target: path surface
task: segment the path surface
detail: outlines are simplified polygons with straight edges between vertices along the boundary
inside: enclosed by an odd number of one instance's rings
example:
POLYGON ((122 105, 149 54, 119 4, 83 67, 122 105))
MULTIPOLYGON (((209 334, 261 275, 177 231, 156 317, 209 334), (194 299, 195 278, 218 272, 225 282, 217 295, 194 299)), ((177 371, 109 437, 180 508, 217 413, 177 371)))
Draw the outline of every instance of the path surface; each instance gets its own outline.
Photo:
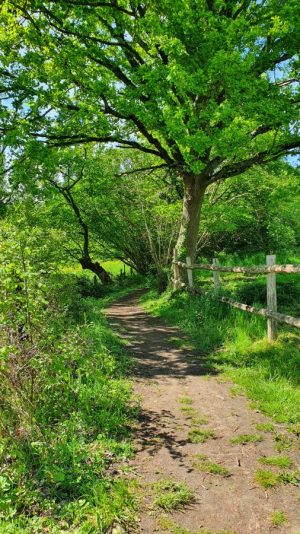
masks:
MULTIPOLYGON (((138 305, 139 293, 135 293, 116 302, 107 309, 108 320, 116 332, 128 339, 130 343, 129 349, 135 360, 135 393, 140 396, 142 409, 135 440, 137 453, 132 466, 143 492, 140 531, 147 534, 169 532, 165 529, 166 521, 164 511, 153 508, 154 491, 153 483, 166 479, 187 483, 194 493, 196 501, 183 510, 167 514, 171 521, 194 532, 204 527, 214 533, 221 530, 233 532, 237 534, 300 533, 298 488, 289 484, 265 490, 255 482, 254 476, 256 469, 268 469, 278 473, 278 468, 263 467, 258 461, 258 457, 279 455, 275 448, 274 432, 258 432, 255 424, 271 422, 260 413, 249 408, 247 399, 242 396, 233 396, 230 391, 232 385, 218 381, 218 377, 206 374, 200 356, 191 350, 177 348, 171 338, 182 336, 176 328, 166 326, 161 320, 151 317, 138 305), (205 454, 210 460, 227 468, 230 473, 230 477, 204 473, 194 467, 195 454, 205 454), (187 436, 191 428, 212 429, 215 435, 204 443, 191 444, 187 436), (229 440, 241 434, 259 434, 263 436, 263 442, 234 445, 229 440), (288 519, 285 525, 275 529, 270 522, 271 515, 278 510, 284 512, 288 519), (195 424, 195 417, 208 419, 206 424, 195 424)), ((289 455, 296 465, 295 448, 281 453, 289 455)), ((276 432, 284 432, 284 428, 276 424, 276 432)))

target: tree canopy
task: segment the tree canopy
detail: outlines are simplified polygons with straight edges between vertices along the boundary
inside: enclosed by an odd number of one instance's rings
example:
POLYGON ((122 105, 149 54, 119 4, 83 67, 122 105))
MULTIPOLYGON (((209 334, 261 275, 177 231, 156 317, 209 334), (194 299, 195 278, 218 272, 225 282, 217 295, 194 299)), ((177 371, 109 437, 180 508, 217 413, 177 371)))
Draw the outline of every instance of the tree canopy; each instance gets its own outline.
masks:
POLYGON ((1 126, 6 146, 20 147, 26 142, 43 142, 53 148, 78 144, 99 143, 140 151, 150 156, 149 167, 165 168, 181 177, 185 188, 182 224, 177 248, 183 247, 192 257, 195 253, 200 213, 204 192, 210 184, 242 173, 254 165, 267 163, 283 155, 297 153, 300 144, 298 120, 299 116, 299 3, 295 0, 283 3, 278 0, 254 1, 180 0, 140 3, 133 0, 104 2, 72 0, 58 1, 8 1, 2 4, 1 90, 8 100, 4 100, 1 126))

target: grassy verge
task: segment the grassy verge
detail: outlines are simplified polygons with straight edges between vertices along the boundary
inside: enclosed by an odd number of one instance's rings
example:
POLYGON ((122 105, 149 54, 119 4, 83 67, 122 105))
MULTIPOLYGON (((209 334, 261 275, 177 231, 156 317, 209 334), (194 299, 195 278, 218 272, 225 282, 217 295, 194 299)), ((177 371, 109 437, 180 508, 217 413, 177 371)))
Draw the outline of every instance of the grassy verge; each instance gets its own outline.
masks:
POLYGON ((266 338, 266 322, 263 318, 251 315, 232 308, 205 296, 192 296, 184 292, 180 293, 167 292, 160 297, 155 291, 149 291, 142 299, 143 306, 151 313, 164 319, 167 323, 178 326, 188 336, 190 341, 199 352, 199 357, 204 364, 208 374, 217 372, 222 374, 243 387, 247 394, 262 411, 271 416, 278 422, 295 423, 299 422, 300 416, 298 407, 300 403, 299 378, 299 337, 286 327, 280 329, 278 340, 270 345, 266 338))
MULTIPOLYGON (((137 408, 131 398, 131 386, 127 376, 130 364, 121 341, 113 335, 102 313, 102 308, 109 300, 127 292, 129 288, 119 288, 104 299, 86 298, 75 300, 74 320, 67 319, 63 333, 48 327, 49 341, 41 357, 42 367, 36 362, 36 373, 41 384, 30 421, 24 419, 20 406, 16 406, 14 419, 1 418, 0 435, 0 533, 18 534, 75 532, 79 534, 95 532, 104 533, 113 525, 131 525, 135 517, 135 504, 132 485, 126 477, 128 459, 133 455, 130 439, 130 427, 136 416, 137 408)), ((68 316, 73 315, 72 307, 68 307, 68 316)))

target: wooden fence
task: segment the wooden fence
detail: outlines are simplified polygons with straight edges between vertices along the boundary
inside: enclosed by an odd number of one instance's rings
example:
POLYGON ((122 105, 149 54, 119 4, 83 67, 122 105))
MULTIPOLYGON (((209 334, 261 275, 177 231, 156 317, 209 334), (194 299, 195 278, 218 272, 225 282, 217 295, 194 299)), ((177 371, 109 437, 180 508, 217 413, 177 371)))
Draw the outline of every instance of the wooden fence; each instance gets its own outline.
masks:
POLYGON ((218 264, 218 260, 214 259, 212 264, 192 264, 191 259, 187 256, 186 263, 178 261, 176 257, 174 259, 174 278, 173 280, 174 288, 180 287, 180 269, 187 269, 188 288, 192 290, 194 288, 193 271, 202 269, 211 271, 213 272, 214 290, 217 299, 234 307, 251 313, 267 317, 268 327, 268 340, 272 341, 277 338, 277 322, 285 323, 300 328, 300 319, 277 312, 276 273, 289 273, 300 274, 300 265, 276 265, 276 255, 266 255, 266 265, 259 267, 236 267, 222 266, 218 264), (251 274, 266 274, 267 290, 267 308, 258 308, 245 304, 237 302, 230 298, 220 295, 221 284, 219 272, 227 272, 251 274))

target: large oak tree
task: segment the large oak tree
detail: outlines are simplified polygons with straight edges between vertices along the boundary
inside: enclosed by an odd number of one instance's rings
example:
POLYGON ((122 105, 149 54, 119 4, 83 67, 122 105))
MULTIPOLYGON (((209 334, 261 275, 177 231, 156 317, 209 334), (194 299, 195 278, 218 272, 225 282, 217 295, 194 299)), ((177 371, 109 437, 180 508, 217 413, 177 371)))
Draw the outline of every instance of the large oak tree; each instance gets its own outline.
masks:
POLYGON ((5 0, 2 6, 2 38, 0 62, 1 83, 0 90, 4 97, 1 124, 4 144, 17 147, 34 138, 46 143, 52 148, 85 143, 101 143, 138 150, 153 156, 153 166, 169 169, 182 178, 184 189, 182 221, 177 244, 179 253, 187 252, 193 260, 195 255, 201 208, 205 191, 210 184, 238 175, 250 168, 296 152, 300 147, 299 126, 299 51, 300 31, 299 2, 295 0, 151 0, 141 4, 135 0, 5 0))

